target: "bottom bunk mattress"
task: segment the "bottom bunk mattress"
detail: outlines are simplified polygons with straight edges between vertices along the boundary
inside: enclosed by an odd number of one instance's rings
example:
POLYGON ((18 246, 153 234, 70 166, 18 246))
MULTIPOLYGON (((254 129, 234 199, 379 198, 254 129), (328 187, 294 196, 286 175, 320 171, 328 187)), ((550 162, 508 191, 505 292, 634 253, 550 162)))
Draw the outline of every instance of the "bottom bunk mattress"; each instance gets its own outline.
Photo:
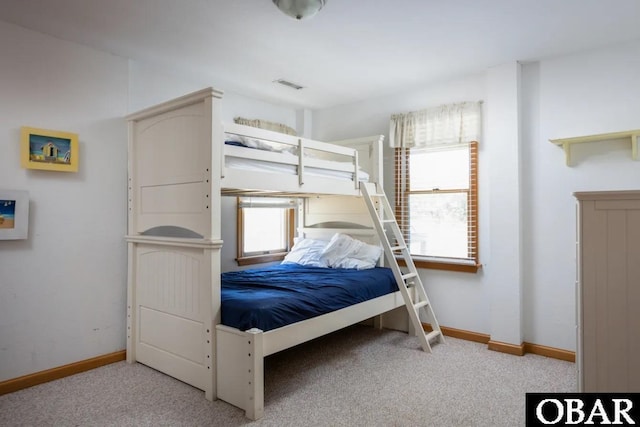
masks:
POLYGON ((364 270, 310 267, 297 264, 281 264, 271 267, 223 273, 222 277, 221 310, 222 324, 241 330, 256 328, 267 331, 334 311, 394 292, 398 290, 392 271, 388 268, 378 267, 364 270))

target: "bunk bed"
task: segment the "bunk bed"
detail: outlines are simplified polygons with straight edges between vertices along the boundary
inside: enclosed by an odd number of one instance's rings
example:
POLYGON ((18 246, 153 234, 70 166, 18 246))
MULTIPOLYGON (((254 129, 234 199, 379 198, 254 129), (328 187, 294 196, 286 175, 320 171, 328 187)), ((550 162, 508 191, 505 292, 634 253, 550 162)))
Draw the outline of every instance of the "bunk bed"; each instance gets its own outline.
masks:
POLYGON ((328 240, 338 231, 375 245, 378 238, 360 196, 360 181, 374 182, 382 188, 382 136, 354 139, 330 144, 236 124, 223 124, 220 118, 221 92, 208 88, 129 115, 128 232, 126 238, 128 249, 127 362, 138 361, 203 390, 207 399, 219 398, 245 410, 248 418, 257 419, 264 415, 263 361, 266 356, 364 320, 374 318, 377 326, 381 325, 380 315, 405 305, 399 291, 390 289, 377 296, 307 319, 266 330, 256 328, 242 329, 221 322, 221 197, 226 196, 266 195, 302 197, 298 234, 300 238, 328 240))

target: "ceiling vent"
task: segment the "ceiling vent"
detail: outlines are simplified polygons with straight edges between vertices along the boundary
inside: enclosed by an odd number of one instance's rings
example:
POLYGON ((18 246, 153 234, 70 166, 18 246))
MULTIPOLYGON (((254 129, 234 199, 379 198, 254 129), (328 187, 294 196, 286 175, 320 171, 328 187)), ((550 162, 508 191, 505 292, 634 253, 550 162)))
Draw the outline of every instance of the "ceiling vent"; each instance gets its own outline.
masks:
POLYGON ((283 79, 277 79, 279 80, 275 80, 274 82, 294 89, 297 90, 303 89, 304 87, 300 85, 293 83, 283 79))

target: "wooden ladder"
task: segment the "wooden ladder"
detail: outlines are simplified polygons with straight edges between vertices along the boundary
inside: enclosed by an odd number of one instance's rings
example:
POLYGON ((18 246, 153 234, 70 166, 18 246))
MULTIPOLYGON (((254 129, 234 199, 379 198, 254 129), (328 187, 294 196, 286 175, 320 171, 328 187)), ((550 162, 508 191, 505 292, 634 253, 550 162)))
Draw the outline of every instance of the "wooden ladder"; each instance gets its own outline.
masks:
POLYGON ((427 352, 431 352, 431 342, 444 343, 444 338, 423 285, 402 234, 386 195, 373 183, 360 183, 360 189, 383 247, 387 259, 405 303, 415 332, 419 339, 422 349, 427 352), (424 311, 426 319, 431 323, 432 331, 428 333, 424 331, 420 317, 420 310, 424 311), (404 259, 406 272, 401 270, 397 257, 404 259), (413 290, 414 295, 412 298, 411 291, 413 290), (393 240, 393 245, 390 240, 391 236, 393 240))

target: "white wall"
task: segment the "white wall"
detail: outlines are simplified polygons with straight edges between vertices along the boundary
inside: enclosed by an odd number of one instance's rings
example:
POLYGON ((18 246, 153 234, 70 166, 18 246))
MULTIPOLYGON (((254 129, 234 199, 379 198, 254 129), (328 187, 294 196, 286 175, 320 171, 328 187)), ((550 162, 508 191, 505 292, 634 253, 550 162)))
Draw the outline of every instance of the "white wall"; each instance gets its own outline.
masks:
MULTIPOLYGON (((385 134, 384 166, 385 170, 385 190, 391 200, 393 193, 393 153, 386 142, 389 128, 389 119, 391 114, 418 110, 447 103, 484 100, 487 96, 486 79, 485 73, 436 84, 389 96, 328 109, 313 111, 313 136, 318 139, 327 141, 368 135, 385 134)), ((439 322, 446 326, 490 334, 489 290, 484 271, 480 270, 478 274, 460 273, 435 270, 421 270, 421 277, 435 309, 439 322)), ((480 234, 481 238, 479 251, 482 261, 489 263, 488 196, 488 174, 481 172, 487 168, 487 144, 482 140, 479 150, 479 166, 480 170, 479 183, 479 208, 480 234)))
POLYGON ((522 294, 522 248, 521 244, 522 230, 521 187, 521 119, 520 115, 521 93, 521 66, 516 62, 494 66, 487 70, 487 100, 484 111, 486 125, 483 134, 483 142, 487 147, 484 153, 488 158, 488 168, 482 169, 478 172, 489 176, 488 195, 479 203, 488 202, 489 206, 488 228, 491 238, 489 247, 491 262, 484 265, 487 282, 490 286, 491 341, 519 344, 523 341, 522 294))
POLYGON ((55 39, 5 23, 0 21, 0 148, 0 187, 5 189, 28 190, 30 198, 29 236, 27 240, 0 242, 0 381, 117 351, 125 348, 126 248, 123 237, 126 226, 126 127, 122 119, 127 107, 127 60, 55 39), (20 126, 26 126, 73 132, 79 135, 79 173, 54 172, 22 169, 20 165, 20 126))
POLYGON ((223 122, 232 122, 234 117, 240 116, 252 119, 258 118, 285 124, 296 129, 297 119, 297 111, 290 107, 274 104, 246 97, 232 92, 226 91, 224 87, 218 87, 214 81, 208 81, 164 69, 161 71, 151 65, 131 60, 129 64, 130 77, 129 86, 129 112, 134 112, 153 105, 211 86, 224 92, 221 113, 223 122))
MULTIPOLYGON (((550 143, 548 139, 627 130, 640 128, 640 43, 631 43, 605 49, 545 60, 523 66, 519 85, 511 79, 498 80, 490 69, 481 74, 419 88, 395 95, 313 112, 313 137, 328 140, 377 133, 388 135, 389 116, 394 113, 416 110, 445 103, 484 99, 485 128, 479 151, 480 259, 485 267, 477 274, 421 270, 421 274, 441 325, 489 334, 495 339, 516 344, 521 327, 523 341, 574 351, 575 347, 575 203, 572 193, 576 191, 640 189, 640 162, 631 161, 630 142, 592 143, 573 148, 574 167, 565 166, 563 150, 550 143), (507 161, 521 161, 520 170, 515 173, 512 164, 502 163, 504 144, 495 140, 501 123, 485 118, 499 114, 491 98, 508 91, 520 91, 522 107, 519 128, 519 153, 508 156, 507 161), (503 197, 509 207, 520 205, 520 225, 511 223, 512 231, 520 229, 522 242, 516 245, 495 218, 503 197), (510 274, 502 274, 510 258, 521 261, 520 275, 513 267, 510 274), (500 168, 507 168, 506 184, 499 181, 500 168), (512 248, 514 253, 507 258, 500 254, 502 248, 512 248), (520 185, 510 189, 515 179, 520 179, 520 185)), ((385 157, 385 170, 388 195, 392 193, 392 153, 388 148, 385 157)))
MULTIPOLYGON (((125 349, 126 283, 126 245, 123 238, 126 231, 127 132, 125 115, 143 108, 215 84, 165 72, 159 72, 153 67, 70 43, 0 21, 0 118, 0 148, 0 189, 29 190, 30 200, 29 239, 21 241, 0 241, 0 381, 6 380, 125 349), (78 174, 21 169, 20 164, 20 129, 21 125, 79 133, 80 166, 78 174)), ((222 110, 223 120, 230 121, 236 116, 279 121, 295 128, 300 114, 291 108, 271 104, 226 92, 222 110)), ((223 269, 236 269, 235 199, 229 198, 222 208, 226 221, 234 226, 224 228, 223 269)))
POLYGON ((574 350, 575 346, 575 200, 572 194, 577 191, 640 189, 640 162, 631 160, 630 143, 625 141, 589 143, 572 149, 573 167, 566 167, 562 149, 550 143, 548 139, 640 129, 640 43, 632 43, 601 50, 546 60, 523 67, 524 119, 523 175, 525 224, 525 284, 524 289, 526 341, 574 350))

